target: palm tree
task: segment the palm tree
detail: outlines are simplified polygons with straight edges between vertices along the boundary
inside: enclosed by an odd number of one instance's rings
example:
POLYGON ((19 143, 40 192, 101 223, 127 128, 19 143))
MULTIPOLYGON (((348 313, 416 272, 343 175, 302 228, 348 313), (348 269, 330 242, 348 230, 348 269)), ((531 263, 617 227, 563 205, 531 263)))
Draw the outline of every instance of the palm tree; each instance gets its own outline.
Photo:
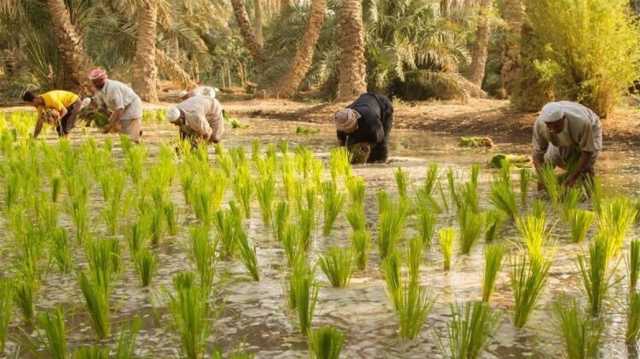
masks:
POLYGON ((339 30, 339 45, 341 49, 341 57, 339 67, 339 79, 337 97, 338 100, 347 100, 366 91, 366 68, 364 30, 362 15, 362 5, 361 0, 343 0, 338 14, 339 18, 338 22, 339 30))
POLYGON ((320 31, 325 20, 326 14, 326 0, 312 0, 308 22, 302 38, 302 41, 298 47, 294 58, 288 71, 276 84, 269 92, 276 97, 291 97, 297 90, 312 64, 313 56, 317 41, 320 35, 320 31))
POLYGON ((262 47, 264 46, 263 22, 262 5, 260 0, 254 0, 254 11, 255 31, 256 39, 259 45, 262 47))
POLYGON ((472 61, 470 66, 469 75, 470 81, 478 86, 481 86, 485 75, 485 70, 488 54, 488 48, 490 35, 489 16, 492 4, 492 0, 481 0, 479 5, 480 7, 479 20, 476 33, 476 40, 472 49, 472 61))
POLYGON ((133 83, 133 87, 136 92, 144 101, 151 102, 158 102, 157 86, 156 45, 157 20, 158 10, 156 0, 140 0, 137 12, 137 19, 138 25, 136 37, 136 51, 134 60, 133 83))
POLYGON ((503 18, 506 24, 506 35, 503 53, 501 74, 502 80, 502 87, 501 91, 504 97, 509 96, 513 91, 513 87, 516 84, 520 67, 520 41, 524 18, 524 9, 522 0, 504 0, 503 11, 503 18))
POLYGON ((82 38, 77 32, 71 21, 69 12, 65 4, 64 0, 47 0, 47 7, 50 13, 52 22, 54 26, 53 31, 57 40, 58 47, 64 64, 69 72, 71 84, 74 90, 88 93, 91 87, 87 76, 87 72, 91 65, 91 61, 85 52, 82 38))
POLYGON ((262 56, 263 48, 258 41, 255 33, 249 19, 244 2, 244 0, 231 0, 231 3, 234 10, 235 17, 237 22, 242 36, 252 56, 256 62, 261 63, 262 61, 262 56))

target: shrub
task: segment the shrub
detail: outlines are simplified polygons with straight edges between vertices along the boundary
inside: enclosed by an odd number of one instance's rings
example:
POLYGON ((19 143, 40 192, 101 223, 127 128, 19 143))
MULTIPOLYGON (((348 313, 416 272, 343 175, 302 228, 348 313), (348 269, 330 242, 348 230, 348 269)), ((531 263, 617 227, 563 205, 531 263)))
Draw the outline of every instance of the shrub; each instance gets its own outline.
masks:
POLYGON ((339 359, 345 339, 344 334, 334 327, 324 326, 311 332, 309 339, 309 350, 313 359, 339 359))
POLYGON ((352 272, 353 257, 351 251, 347 249, 336 247, 331 247, 326 254, 319 259, 319 263, 320 267, 329 280, 332 286, 338 288, 343 288, 347 287, 351 278, 352 272))
POLYGON ((558 322, 558 326, 564 340, 567 358, 572 359, 594 358, 598 357, 598 351, 603 329, 602 321, 589 317, 579 306, 575 299, 569 300, 564 299, 554 303, 553 312, 558 322))
POLYGON ((491 338, 499 323, 499 315, 493 312, 488 304, 484 302, 475 302, 463 304, 451 305, 451 310, 452 318, 448 325, 449 354, 452 359, 475 359, 479 357, 488 341, 491 338))

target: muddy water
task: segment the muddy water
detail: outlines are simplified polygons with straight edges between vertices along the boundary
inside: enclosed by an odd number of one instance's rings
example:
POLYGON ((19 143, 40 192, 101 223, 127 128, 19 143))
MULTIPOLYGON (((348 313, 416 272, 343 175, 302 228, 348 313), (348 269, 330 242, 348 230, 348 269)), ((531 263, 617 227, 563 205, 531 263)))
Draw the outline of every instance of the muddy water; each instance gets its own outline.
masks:
MULTIPOLYGON (((476 245, 469 256, 455 256, 451 272, 442 272, 442 258, 436 246, 426 251, 421 273, 422 283, 437 300, 421 334, 412 342, 398 340, 396 319, 385 293, 384 281, 377 270, 379 263, 376 246, 373 242, 368 271, 356 273, 347 289, 333 289, 318 269, 317 276, 322 285, 313 323, 315 327, 322 325, 333 325, 344 331, 346 338, 343 358, 441 358, 451 304, 480 298, 483 263, 482 244, 476 245)), ((248 224, 250 236, 256 245, 261 275, 261 282, 252 282, 240 262, 220 262, 218 268, 220 280, 217 286, 218 315, 212 321, 209 346, 221 346, 227 351, 239 348, 256 354, 257 358, 308 358, 306 341, 297 331, 295 316, 287 310, 282 249, 262 226, 257 203, 254 203, 253 216, 248 224)), ((159 252, 159 270, 153 280, 151 289, 140 289, 129 258, 122 259, 126 270, 116 282, 112 298, 114 334, 134 316, 142 316, 144 324, 138 342, 138 355, 151 358, 170 358, 179 356, 179 338, 170 326, 171 320, 166 308, 166 293, 171 287, 171 278, 177 272, 191 269, 187 251, 188 226, 195 221, 176 186, 174 200, 180 206, 179 219, 182 226, 177 236, 165 238, 159 252)), ((583 297, 574 259, 586 246, 569 244, 567 229, 560 223, 554 231, 557 243, 551 274, 539 306, 523 330, 516 330, 511 323, 512 298, 508 282, 508 262, 498 277, 492 306, 503 313, 500 325, 483 358, 555 358, 561 356, 561 342, 552 320, 550 306, 553 299, 563 293, 583 297)), ((394 190, 393 169, 401 166, 416 184, 424 178, 426 165, 433 162, 444 168, 453 168, 461 178, 465 178, 472 163, 485 164, 495 152, 527 152, 527 145, 503 144, 496 150, 461 150, 456 145, 457 140, 446 135, 411 131, 394 131, 392 142, 392 162, 387 165, 357 166, 353 172, 364 177, 367 183, 369 224, 374 229, 376 220, 375 192, 379 189, 394 190)), ((249 121, 250 128, 227 131, 225 147, 244 146, 249 149, 254 138, 266 143, 288 140, 292 146, 305 145, 324 158, 336 140, 332 128, 291 122, 279 123, 259 119, 249 121), (313 135, 295 135, 297 126, 316 127, 321 131, 313 135)), ((51 272, 45 279, 38 300, 38 309, 50 308, 60 303, 66 307, 70 347, 93 343, 94 334, 74 275, 62 275, 51 272)), ((630 193, 638 189, 637 174, 640 170, 634 151, 619 146, 604 153, 601 163, 604 185, 613 192, 630 193)), ((613 289, 607 310, 607 325, 602 358, 628 357, 624 344, 624 290, 622 282, 613 289)), ((348 246, 349 225, 340 215, 331 238, 324 238, 317 230, 310 257, 312 262, 329 246, 348 246)), ((145 140, 153 156, 160 144, 175 138, 174 128, 158 125, 146 128, 145 140)), ((487 193, 492 173, 487 169, 480 174, 481 205, 488 208, 487 193)), ((16 313, 8 349, 10 355, 18 350, 19 319, 16 313)), ((509 243, 519 241, 512 225, 503 231, 501 240, 509 243)), ((455 224, 453 212, 439 217, 439 227, 455 224)), ((92 130, 84 130, 75 137, 79 142, 88 136, 105 137, 92 130)), ((95 217, 96 229, 100 232, 101 220, 95 217)), ((622 277, 625 269, 623 262, 617 270, 622 277)), ((407 238, 415 232, 409 225, 407 238)), ((23 349, 21 356, 34 356, 23 349)), ((104 343, 113 345, 116 338, 104 343)))

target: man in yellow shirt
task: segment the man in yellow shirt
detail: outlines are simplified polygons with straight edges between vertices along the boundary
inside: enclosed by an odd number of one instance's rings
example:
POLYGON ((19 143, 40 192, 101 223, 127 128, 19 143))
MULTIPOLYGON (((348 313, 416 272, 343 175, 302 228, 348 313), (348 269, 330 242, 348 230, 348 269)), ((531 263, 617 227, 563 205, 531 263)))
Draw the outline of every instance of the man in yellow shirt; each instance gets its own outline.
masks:
POLYGON ((38 109, 39 114, 33 136, 37 138, 45 121, 49 122, 55 126, 59 137, 66 137, 74 127, 77 116, 84 106, 79 96, 71 92, 60 90, 53 90, 37 96, 28 90, 23 96, 23 101, 30 103, 38 109))

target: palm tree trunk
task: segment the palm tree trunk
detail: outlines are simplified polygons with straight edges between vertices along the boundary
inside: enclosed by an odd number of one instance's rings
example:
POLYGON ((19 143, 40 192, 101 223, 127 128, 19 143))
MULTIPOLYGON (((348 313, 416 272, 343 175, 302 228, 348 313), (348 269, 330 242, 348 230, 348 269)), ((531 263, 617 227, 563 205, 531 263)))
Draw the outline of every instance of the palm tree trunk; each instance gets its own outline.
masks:
POLYGON ((136 38, 136 52, 134 61, 133 88, 143 101, 150 102, 158 102, 157 87, 156 45, 157 15, 157 5, 155 0, 143 0, 138 10, 137 21, 138 25, 136 38))
POLYGON ((192 88, 196 86, 196 82, 192 79, 191 75, 182 68, 179 63, 169 56, 163 51, 159 49, 156 49, 156 58, 158 62, 158 65, 163 75, 170 79, 180 82, 184 87, 188 88, 192 88))
POLYGON ((339 65, 339 79, 337 95, 337 100, 346 100, 359 95, 366 91, 366 75, 364 29, 362 14, 362 4, 360 0, 343 0, 341 8, 338 10, 339 44, 341 51, 341 59, 339 65))
POLYGON ((476 41, 472 50, 472 61, 470 66, 469 77, 470 81, 476 85, 481 87, 485 74, 485 70, 488 54, 488 49, 490 36, 489 15, 491 9, 492 1, 490 0, 481 0, 480 5, 480 16, 476 33, 476 41))
POLYGON ((91 61, 85 51, 82 40, 71 21, 70 15, 66 7, 64 0, 47 0, 47 5, 54 28, 53 30, 56 37, 58 46, 62 60, 71 73, 69 75, 71 80, 72 90, 84 93, 91 93, 91 85, 87 75, 88 71, 91 66, 91 61))
POLYGON ((262 63, 262 47, 258 41, 254 32, 245 7, 244 0, 231 0, 232 7, 233 7, 236 20, 240 29, 241 34, 245 42, 245 44, 249 50, 254 60, 258 63, 262 63))
POLYGON ((502 58, 501 81, 502 85, 501 94, 506 98, 513 92, 513 88, 516 84, 519 75, 520 67, 520 42, 524 18, 524 9, 522 0, 504 0, 503 18, 506 24, 506 35, 502 58))
POLYGON ((294 95, 311 66, 315 47, 325 20, 326 6, 327 0, 312 0, 309 18, 307 24, 301 43, 298 47, 294 58, 288 72, 278 81, 275 86, 268 91, 272 95, 278 97, 289 97, 294 95))
POLYGON ((261 0, 255 0, 254 8, 255 28, 256 40, 261 47, 265 46, 264 45, 263 24, 262 7, 261 0))

